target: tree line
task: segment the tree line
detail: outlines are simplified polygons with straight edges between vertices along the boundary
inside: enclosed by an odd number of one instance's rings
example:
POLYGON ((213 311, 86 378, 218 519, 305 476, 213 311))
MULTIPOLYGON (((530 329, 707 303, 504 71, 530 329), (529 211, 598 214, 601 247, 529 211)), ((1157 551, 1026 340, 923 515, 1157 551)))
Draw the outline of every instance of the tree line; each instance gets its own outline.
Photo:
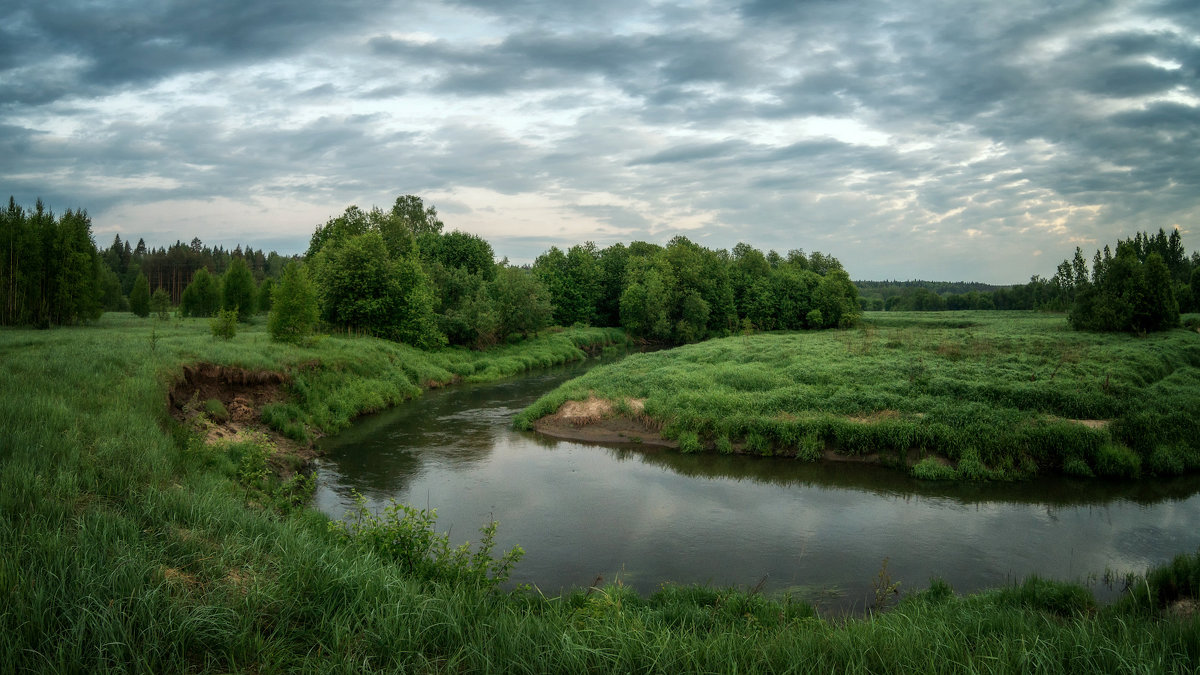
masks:
POLYGON ((525 268, 494 261, 493 248, 479 236, 446 230, 434 207, 426 207, 418 197, 404 195, 389 210, 352 207, 315 229, 305 259, 322 322, 333 328, 370 333, 427 348, 447 344, 482 348, 553 325, 621 326, 637 338, 668 343, 692 342, 749 329, 823 328, 850 325, 858 314, 857 291, 839 262, 829 255, 792 251, 785 257, 740 244, 731 251, 707 249, 679 235, 664 246, 645 242, 619 243, 602 249, 589 242, 562 250, 554 246, 525 268))
POLYGON ((0 285, 3 295, 3 305, 0 309, 0 325, 30 325, 42 327, 74 324, 97 319, 104 310, 105 290, 110 279, 108 271, 100 260, 91 237, 91 222, 85 210, 68 210, 57 217, 39 200, 31 210, 22 209, 11 196, 8 205, 0 214, 0 285))
POLYGON ((1033 276, 1029 283, 1004 287, 964 282, 887 282, 855 281, 862 292, 860 303, 864 310, 904 311, 985 310, 1031 310, 1069 312, 1072 326, 1082 329, 1142 332, 1177 325, 1179 312, 1200 312, 1200 251, 1187 256, 1178 228, 1168 234, 1161 227, 1157 233, 1139 232, 1128 240, 1119 240, 1114 248, 1107 245, 1096 251, 1089 265, 1081 249, 1077 247, 1073 257, 1060 263, 1052 277, 1033 276))
POLYGON ((553 246, 530 265, 516 266, 496 260, 490 243, 475 235, 446 229, 435 208, 413 195, 403 195, 388 209, 351 207, 316 228, 304 256, 289 257, 250 249, 207 248, 199 239, 156 249, 116 237, 107 249, 96 251, 86 213, 69 211, 57 220, 40 205, 28 215, 11 200, 0 234, 17 266, 6 264, 0 271, 9 298, 3 322, 10 325, 73 323, 97 318, 102 310, 129 310, 140 316, 176 310, 181 316, 202 317, 235 310, 242 321, 275 305, 281 308, 269 321, 281 339, 298 339, 319 324, 329 330, 376 335, 426 348, 454 345, 482 348, 532 334, 551 325, 619 326, 647 342, 684 343, 750 330, 815 329, 851 325, 859 313, 857 290, 837 259, 819 252, 764 253, 743 242, 730 251, 708 249, 680 235, 665 245, 642 242, 598 247, 589 242, 562 249, 553 246), (76 231, 75 244, 90 271, 91 282, 76 284, 89 309, 51 312, 36 320, 32 311, 52 289, 34 297, 11 269, 27 272, 27 251, 39 250, 38 269, 53 270, 64 257, 56 250, 37 249, 30 241, 54 240, 57 232, 76 231))

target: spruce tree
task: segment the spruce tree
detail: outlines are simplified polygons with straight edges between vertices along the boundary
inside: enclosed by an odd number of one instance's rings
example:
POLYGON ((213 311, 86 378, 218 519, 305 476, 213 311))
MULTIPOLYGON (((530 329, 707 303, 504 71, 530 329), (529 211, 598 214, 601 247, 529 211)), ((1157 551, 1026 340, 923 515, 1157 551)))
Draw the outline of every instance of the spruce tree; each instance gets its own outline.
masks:
POLYGON ((148 280, 144 274, 139 271, 129 298, 130 308, 131 312, 140 317, 148 317, 150 312, 150 293, 148 280))

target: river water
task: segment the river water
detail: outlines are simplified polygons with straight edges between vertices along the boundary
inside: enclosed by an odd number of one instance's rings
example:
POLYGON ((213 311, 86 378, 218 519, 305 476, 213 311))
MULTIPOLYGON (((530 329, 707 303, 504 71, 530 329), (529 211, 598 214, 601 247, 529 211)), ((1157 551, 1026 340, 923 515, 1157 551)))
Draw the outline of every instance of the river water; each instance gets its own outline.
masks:
POLYGON ((390 499, 437 510, 439 530, 449 531, 452 544, 478 540, 478 526, 498 519, 497 552, 519 544, 526 552, 510 581, 533 584, 548 595, 593 584, 598 577, 649 592, 667 582, 765 588, 766 592, 791 592, 830 612, 856 612, 870 605, 885 558, 887 576, 904 591, 927 587, 930 578, 941 577, 962 593, 1017 581, 1030 574, 1087 583, 1102 601, 1118 596, 1123 584, 1104 584, 1104 573, 1135 573, 1200 547, 1200 476, 1122 484, 1061 479, 1008 484, 947 484, 916 481, 895 470, 855 464, 811 464, 783 458, 694 455, 637 446, 608 447, 553 439, 509 429, 512 417, 543 394, 592 365, 594 361, 491 384, 453 386, 361 420, 345 432, 322 440, 316 506, 336 519, 353 505, 352 489, 364 495, 373 509, 385 506, 390 499))

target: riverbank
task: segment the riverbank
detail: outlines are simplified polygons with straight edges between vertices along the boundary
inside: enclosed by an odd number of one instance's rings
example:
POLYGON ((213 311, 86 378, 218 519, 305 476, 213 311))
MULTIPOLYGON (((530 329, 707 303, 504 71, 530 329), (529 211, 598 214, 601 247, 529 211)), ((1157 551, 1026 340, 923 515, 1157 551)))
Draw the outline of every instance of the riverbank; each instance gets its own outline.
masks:
MULTIPOLYGON (((97 326, 46 331, 0 330, 0 647, 0 670, 7 672, 585 672, 1022 671, 1193 671, 1200 662, 1200 624, 1178 604, 1197 595, 1195 555, 1136 586, 1120 605, 1100 609, 1082 587, 1032 580, 1016 587, 962 598, 943 584, 901 600, 881 586, 879 610, 866 620, 820 620, 806 604, 742 591, 668 585, 644 598, 616 584, 549 599, 534 593, 494 593, 466 585, 422 580, 330 528, 328 519, 302 506, 302 480, 288 488, 263 474, 266 445, 256 438, 207 444, 197 428, 171 419, 171 386, 188 381, 183 368, 206 363, 236 372, 285 374, 280 400, 254 401, 268 428, 306 438, 311 429, 336 430, 364 411, 397 404, 431 382, 497 377, 578 349, 567 331, 537 350, 519 344, 494 353, 444 352, 429 354, 377 340, 327 337, 303 348, 271 344, 260 326, 243 327, 231 343, 211 340, 204 321, 162 322, 107 315, 97 326)), ((205 397, 205 416, 221 414, 205 397)))
POLYGON ((1200 469, 1200 335, 1183 328, 1145 337, 1071 332, 1061 317, 1028 312, 870 314, 856 330, 758 334, 727 338, 629 358, 595 370, 551 392, 518 416, 514 425, 563 438, 670 445, 681 450, 790 456, 809 461, 864 461, 892 465, 928 479, 1018 479, 1047 474, 1126 478, 1180 474, 1200 469), (587 405, 594 414, 575 417, 570 408, 587 405))

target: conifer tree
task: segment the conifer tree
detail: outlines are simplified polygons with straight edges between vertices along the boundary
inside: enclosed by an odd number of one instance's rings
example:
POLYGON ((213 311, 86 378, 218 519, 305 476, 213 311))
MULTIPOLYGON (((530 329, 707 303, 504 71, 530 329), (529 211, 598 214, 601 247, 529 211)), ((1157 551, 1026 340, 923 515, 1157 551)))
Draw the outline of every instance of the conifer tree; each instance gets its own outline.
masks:
POLYGON ((130 294, 129 300, 131 312, 140 317, 148 317, 150 312, 150 293, 148 280, 144 274, 139 272, 130 294))

